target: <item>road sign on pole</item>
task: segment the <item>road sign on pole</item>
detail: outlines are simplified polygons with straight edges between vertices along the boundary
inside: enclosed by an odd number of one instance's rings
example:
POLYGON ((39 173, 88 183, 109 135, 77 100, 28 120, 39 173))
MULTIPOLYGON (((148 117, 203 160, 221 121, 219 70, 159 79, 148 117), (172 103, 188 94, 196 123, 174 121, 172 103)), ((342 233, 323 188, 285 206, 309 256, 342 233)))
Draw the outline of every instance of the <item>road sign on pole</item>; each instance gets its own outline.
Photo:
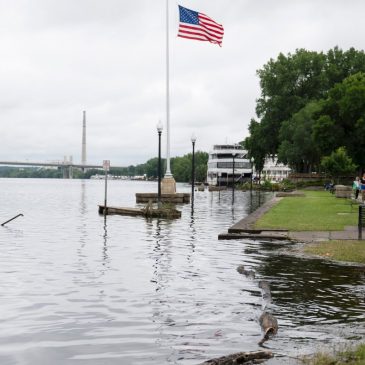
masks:
POLYGON ((109 171, 110 169, 110 160, 103 160, 103 168, 105 171, 109 171))

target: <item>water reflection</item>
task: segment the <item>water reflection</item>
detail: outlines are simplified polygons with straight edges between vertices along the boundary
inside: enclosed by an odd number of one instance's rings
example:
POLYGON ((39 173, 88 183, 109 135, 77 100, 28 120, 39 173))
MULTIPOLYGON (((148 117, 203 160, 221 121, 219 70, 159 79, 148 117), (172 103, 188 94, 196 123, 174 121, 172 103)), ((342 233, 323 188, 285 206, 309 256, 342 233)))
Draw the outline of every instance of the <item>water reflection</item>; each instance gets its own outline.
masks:
POLYGON ((107 219, 107 215, 104 215, 103 218, 104 222, 103 229, 103 239, 102 260, 102 264, 105 268, 107 266, 108 260, 108 232, 107 219))
MULTIPOLYGON (((270 280, 273 299, 279 316, 283 317, 286 321, 290 320, 293 325, 325 324, 336 323, 340 324, 358 320, 360 318, 364 319, 365 304, 363 298, 364 293, 354 291, 354 287, 349 285, 349 283, 356 286, 363 284, 359 271, 352 267, 339 265, 316 259, 304 259, 277 253, 278 247, 268 242, 260 250, 260 264, 257 268, 257 272, 262 276, 270 280), (277 251, 272 252, 273 248, 277 251)), ((250 254, 254 254, 254 249, 250 254)))
POLYGON ((192 257, 195 251, 195 247, 197 238, 197 231, 195 225, 195 220, 193 215, 191 215, 190 226, 189 224, 190 230, 190 238, 189 243, 191 248, 191 252, 188 255, 188 261, 191 260, 192 257))
POLYGON ((81 256, 81 250, 85 245, 88 239, 87 224, 87 214, 86 195, 86 191, 85 180, 81 180, 80 192, 79 209, 79 221, 80 225, 79 228, 79 232, 80 236, 79 241, 81 244, 79 252, 81 256))
MULTIPOLYGON (((169 273, 171 266, 172 257, 171 252, 171 244, 167 237, 169 233, 168 229, 169 225, 165 225, 160 219, 156 220, 156 225, 155 230, 153 234, 154 244, 153 252, 151 256, 153 260, 153 277, 150 281, 156 284, 155 290, 159 291, 165 288, 168 283, 169 279, 169 273)), ((153 223, 149 227, 154 228, 153 223)), ((153 232, 148 232, 146 233, 150 234, 153 232)))

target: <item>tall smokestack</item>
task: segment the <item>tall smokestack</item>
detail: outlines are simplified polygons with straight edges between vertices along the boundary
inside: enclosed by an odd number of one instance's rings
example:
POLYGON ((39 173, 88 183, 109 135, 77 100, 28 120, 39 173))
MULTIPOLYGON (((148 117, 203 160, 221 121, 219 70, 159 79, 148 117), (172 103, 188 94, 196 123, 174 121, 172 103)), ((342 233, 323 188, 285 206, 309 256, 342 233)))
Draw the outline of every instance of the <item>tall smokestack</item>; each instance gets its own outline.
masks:
POLYGON ((83 111, 83 122, 82 139, 82 148, 81 163, 82 165, 86 165, 86 111, 83 111))

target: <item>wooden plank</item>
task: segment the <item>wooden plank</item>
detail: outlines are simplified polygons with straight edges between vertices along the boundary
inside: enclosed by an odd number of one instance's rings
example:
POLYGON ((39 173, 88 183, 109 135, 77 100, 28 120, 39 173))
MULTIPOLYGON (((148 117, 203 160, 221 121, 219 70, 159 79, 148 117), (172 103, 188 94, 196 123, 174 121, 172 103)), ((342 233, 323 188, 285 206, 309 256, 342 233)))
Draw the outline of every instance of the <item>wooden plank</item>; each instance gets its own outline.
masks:
MULTIPOLYGON (((136 216, 153 217, 168 218, 172 219, 181 217, 181 212, 175 209, 150 209, 146 210, 146 208, 140 208, 118 207, 114 207, 110 206, 105 208, 107 209, 106 215, 113 214, 121 215, 136 216)), ((99 205, 99 214, 104 214, 105 207, 103 205, 99 205)))

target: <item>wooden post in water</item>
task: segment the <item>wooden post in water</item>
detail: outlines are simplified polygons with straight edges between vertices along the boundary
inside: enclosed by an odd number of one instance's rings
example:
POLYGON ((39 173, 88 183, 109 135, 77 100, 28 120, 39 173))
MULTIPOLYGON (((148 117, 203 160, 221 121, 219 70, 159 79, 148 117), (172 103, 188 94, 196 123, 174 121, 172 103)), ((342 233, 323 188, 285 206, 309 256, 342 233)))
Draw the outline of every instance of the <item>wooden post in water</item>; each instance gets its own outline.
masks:
POLYGON ((107 179, 108 173, 110 166, 110 161, 108 160, 104 160, 103 162, 103 166, 105 173, 105 187, 104 204, 104 217, 107 213, 107 179))

